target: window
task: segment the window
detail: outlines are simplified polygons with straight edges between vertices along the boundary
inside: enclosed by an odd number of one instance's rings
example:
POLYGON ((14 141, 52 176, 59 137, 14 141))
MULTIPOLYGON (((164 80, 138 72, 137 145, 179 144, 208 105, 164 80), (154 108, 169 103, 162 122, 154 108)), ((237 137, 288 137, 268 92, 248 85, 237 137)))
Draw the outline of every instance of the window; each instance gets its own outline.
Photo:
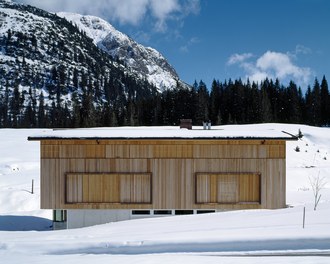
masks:
POLYGON ((172 211, 170 210, 154 210, 154 215, 171 215, 172 213, 172 211))
POLYGON ((195 213, 192 211, 194 210, 175 210, 175 215, 187 215, 195 213))
POLYGON ((65 222, 67 219, 67 211, 65 210, 53 210, 53 221, 56 222, 65 222))
POLYGON ((132 210, 132 215, 150 215, 150 210, 132 210))
POLYGON ((215 210, 197 210, 197 214, 202 214, 211 213, 215 213, 215 210))

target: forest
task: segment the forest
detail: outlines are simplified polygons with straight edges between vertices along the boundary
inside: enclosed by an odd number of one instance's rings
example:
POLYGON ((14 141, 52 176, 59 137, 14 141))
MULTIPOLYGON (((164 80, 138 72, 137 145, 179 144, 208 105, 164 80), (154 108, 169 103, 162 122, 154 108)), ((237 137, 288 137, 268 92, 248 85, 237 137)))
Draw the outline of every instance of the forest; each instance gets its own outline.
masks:
MULTIPOLYGON (((305 92, 292 81, 286 86, 282 85, 279 80, 266 79, 259 83, 251 82, 247 80, 244 84, 240 79, 221 82, 214 79, 210 88, 202 81, 196 82, 188 88, 179 87, 175 89, 167 90, 161 93, 153 91, 142 96, 135 93, 118 93, 100 99, 99 90, 89 86, 88 80, 80 88, 82 93, 79 97, 74 91, 71 95, 71 101, 64 101, 60 93, 52 92, 53 96, 46 100, 44 94, 50 92, 31 88, 28 93, 20 93, 18 86, 11 93, 6 87, 2 87, 3 92, 0 96, 0 128, 60 128, 116 126, 178 125, 180 120, 184 118, 192 119, 194 125, 202 125, 203 121, 211 121, 212 125, 260 123, 274 122, 279 123, 297 123, 318 126, 330 126, 330 99, 327 80, 324 75, 320 83, 316 77, 312 86, 308 86, 305 92)), ((131 82, 132 87, 137 85, 131 82)))

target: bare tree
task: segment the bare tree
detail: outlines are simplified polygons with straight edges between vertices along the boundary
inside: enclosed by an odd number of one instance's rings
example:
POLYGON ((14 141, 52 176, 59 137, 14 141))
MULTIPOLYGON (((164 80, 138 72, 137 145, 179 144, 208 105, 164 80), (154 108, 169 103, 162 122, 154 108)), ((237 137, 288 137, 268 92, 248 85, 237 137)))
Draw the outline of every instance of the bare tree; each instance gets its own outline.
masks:
POLYGON ((327 182, 326 181, 325 177, 320 177, 320 171, 317 176, 309 177, 310 184, 312 188, 314 197, 314 210, 316 210, 316 209, 321 197, 321 196, 320 192, 322 188, 323 189, 327 182))

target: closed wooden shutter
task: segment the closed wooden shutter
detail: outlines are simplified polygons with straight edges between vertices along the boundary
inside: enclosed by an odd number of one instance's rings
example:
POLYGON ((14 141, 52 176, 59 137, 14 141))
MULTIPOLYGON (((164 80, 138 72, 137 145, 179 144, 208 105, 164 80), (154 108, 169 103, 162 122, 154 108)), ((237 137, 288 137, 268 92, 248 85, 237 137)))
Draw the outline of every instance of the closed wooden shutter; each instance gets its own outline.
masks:
POLYGON ((237 182, 238 175, 226 174, 222 175, 217 175, 217 203, 237 203, 238 201, 238 180, 237 182))
POLYGON ((240 175, 239 180, 239 201, 243 203, 260 203, 261 199, 260 188, 261 188, 260 183, 260 174, 254 173, 256 174, 244 174, 240 175))
POLYGON ((100 174, 96 173, 70 173, 66 175, 66 203, 151 203, 151 173, 104 173, 100 174))
POLYGON ((234 203, 260 203, 260 174, 254 173, 196 173, 196 203, 234 203))
POLYGON ((151 193, 150 174, 125 174, 127 175, 122 175, 120 178, 120 202, 123 203, 150 203, 151 201, 151 193))

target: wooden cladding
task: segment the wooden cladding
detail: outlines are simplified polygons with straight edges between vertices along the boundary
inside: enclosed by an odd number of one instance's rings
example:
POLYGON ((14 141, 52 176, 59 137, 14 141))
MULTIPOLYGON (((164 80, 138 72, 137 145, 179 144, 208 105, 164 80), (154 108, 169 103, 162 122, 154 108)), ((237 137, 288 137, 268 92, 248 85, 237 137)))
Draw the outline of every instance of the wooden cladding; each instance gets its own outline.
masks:
POLYGON ((252 141, 233 141, 237 143, 227 145, 220 141, 212 145, 205 141, 197 141, 199 144, 194 141, 184 141, 186 144, 180 141, 159 141, 157 145, 150 141, 141 141, 139 145, 135 142, 129 143, 121 141, 109 141, 109 145, 101 144, 99 141, 91 140, 90 144, 83 144, 75 145, 73 140, 71 143, 63 141, 66 144, 59 144, 55 141, 47 141, 48 145, 42 142, 41 149, 41 157, 44 158, 285 158, 285 142, 277 141, 257 141, 258 144, 252 141), (174 144, 168 144, 172 142, 174 144))
POLYGON ((46 209, 172 209, 234 209, 281 208, 285 206, 285 141, 269 140, 172 140, 47 140, 41 141, 41 208, 46 209))
POLYGON ((196 187, 195 191, 196 195, 196 203, 233 203, 231 204, 240 203, 261 203, 260 184, 260 174, 254 173, 196 173, 196 187))
POLYGON ((66 203, 132 203, 130 204, 139 203, 151 203, 151 173, 93 173, 68 173, 66 176, 66 203))

